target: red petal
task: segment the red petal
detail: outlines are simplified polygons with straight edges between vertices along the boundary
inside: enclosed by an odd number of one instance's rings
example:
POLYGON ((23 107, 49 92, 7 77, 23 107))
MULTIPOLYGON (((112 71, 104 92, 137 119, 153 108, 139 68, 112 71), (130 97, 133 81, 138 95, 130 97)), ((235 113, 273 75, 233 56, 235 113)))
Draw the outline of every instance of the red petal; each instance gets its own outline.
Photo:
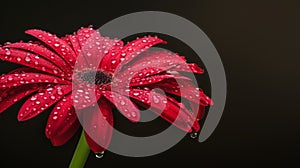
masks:
POLYGON ((175 71, 186 72, 198 74, 203 74, 204 72, 205 71, 196 64, 185 64, 182 66, 183 65, 179 65, 175 67, 171 68, 171 69, 175 71))
POLYGON ((151 89, 156 88, 160 88, 166 92, 174 95, 182 97, 190 101, 201 105, 204 106, 212 105, 212 102, 210 98, 204 94, 202 90, 196 87, 192 82, 192 81, 177 79, 176 80, 172 79, 167 79, 165 80, 160 82, 153 85, 150 85, 146 87, 151 89))
POLYGON ((33 54, 32 53, 14 49, 6 49, 0 48, 0 59, 10 62, 22 65, 46 72, 60 77, 63 72, 53 64, 47 60, 46 60, 43 58, 33 54))
POLYGON ((129 98, 114 92, 107 91, 103 91, 102 93, 111 103, 115 105, 122 114, 131 121, 134 122, 138 122, 140 119, 140 112, 138 108, 137 108, 135 104, 133 104, 129 98))
POLYGON ((58 85, 53 87, 49 87, 42 92, 38 92, 40 93, 34 95, 25 102, 21 108, 18 114, 18 119, 19 121, 23 121, 28 120, 36 116, 48 108, 61 99, 64 95, 69 93, 71 91, 71 87, 67 85, 62 85, 60 86, 58 85))
POLYGON ((151 51, 153 50, 142 53, 136 59, 131 62, 123 67, 119 66, 117 70, 115 71, 119 72, 115 74, 115 78, 128 79, 129 77, 133 77, 135 74, 142 75, 139 77, 143 77, 143 74, 148 74, 155 75, 155 71, 157 74, 168 70, 176 66, 181 64, 185 64, 185 62, 180 56, 164 51, 151 51))
POLYGON ((51 112, 49 116, 46 128, 45 133, 48 138, 54 137, 65 132, 69 129, 73 129, 72 127, 75 122, 79 122, 77 120, 77 115, 73 106, 73 100, 72 102, 71 94, 68 94, 64 99, 59 101, 55 106, 51 112))
POLYGON ((78 40, 75 35, 69 35, 66 37, 68 37, 71 44, 76 55, 78 55, 81 51, 81 49, 79 48, 81 48, 78 40))
POLYGON ((151 92, 151 97, 150 95, 150 91, 148 90, 132 89, 129 93, 131 97, 137 101, 142 106, 147 108, 151 106, 150 110, 161 116, 164 119, 170 123, 173 124, 184 131, 188 132, 192 132, 191 128, 194 123, 193 121, 195 121, 195 116, 193 116, 183 104, 178 102, 174 99, 170 97, 166 97, 160 94, 155 92, 151 92), (177 120, 175 119, 178 118, 177 120))
POLYGON ((116 41, 111 39, 103 37, 100 35, 99 31, 95 31, 93 34, 89 35, 89 37, 85 42, 81 44, 81 51, 77 59, 83 59, 81 60, 77 60, 77 64, 80 63, 85 60, 86 64, 87 62, 88 67, 84 67, 86 68, 97 69, 100 64, 101 60, 108 50, 110 50, 113 45, 114 45, 115 42, 116 41))
POLYGON ((77 120, 69 126, 71 127, 69 128, 73 128, 71 129, 67 129, 66 131, 59 134, 54 137, 51 137, 50 139, 53 145, 56 146, 60 146, 64 144, 72 138, 75 133, 76 133, 80 126, 80 124, 78 120, 77 120))
POLYGON ((70 72, 71 70, 71 66, 63 59, 59 56, 46 48, 35 44, 29 43, 23 43, 19 42, 21 43, 14 43, 7 45, 7 47, 24 50, 32 52, 41 56, 42 57, 46 59, 55 65, 59 68, 63 70, 65 72, 70 72))
POLYGON ((137 86, 153 84, 160 82, 166 79, 174 79, 172 78, 180 79, 184 79, 189 80, 189 78, 182 76, 177 76, 171 75, 165 74, 167 75, 159 75, 151 76, 144 78, 133 78, 130 83, 130 86, 137 86))
POLYGON ((113 128, 113 119, 112 110, 111 106, 107 100, 103 98, 101 98, 99 102, 99 108, 96 108, 96 106, 85 109, 84 108, 84 112, 80 113, 83 114, 84 121, 85 136, 88 144, 93 152, 101 152, 105 150, 109 145, 111 140, 113 128))
POLYGON ((60 55, 65 60, 72 66, 74 65, 76 60, 76 56, 73 50, 67 43, 56 36, 41 30, 31 29, 33 30, 27 30, 26 33, 31 35, 37 38, 42 41, 48 46, 60 55))
POLYGON ((14 74, 8 74, 0 77, 0 88, 5 88, 15 86, 13 87, 18 86, 26 84, 45 83, 49 83, 58 84, 56 83, 63 84, 70 84, 70 82, 68 81, 62 80, 56 77, 44 74, 36 73, 19 73, 21 74, 16 73, 14 74))
POLYGON ((84 46, 83 45, 86 41, 91 35, 92 34, 96 32, 96 30, 95 30, 90 27, 86 28, 83 28, 79 29, 75 35, 73 35, 77 38, 80 45, 80 46, 84 46))
POLYGON ((115 68, 119 65, 120 62, 124 60, 125 54, 120 53, 122 49, 124 44, 123 43, 121 40, 115 40, 113 44, 110 48, 105 51, 105 54, 101 61, 100 66, 98 68, 108 72, 114 72, 115 68))
POLYGON ((9 88, 10 89, 5 89, 2 91, 0 91, 0 113, 1 113, 8 108, 14 104, 18 101, 29 95, 34 92, 38 90, 39 89, 38 85, 24 85, 24 86, 9 88))
POLYGON ((74 106, 76 110, 77 110, 88 107, 89 106, 96 103, 99 99, 101 95, 101 91, 99 88, 99 86, 93 85, 77 84, 79 85, 76 85, 72 92, 72 97, 74 101, 74 106))
POLYGON ((143 52, 154 45, 161 43, 163 43, 165 44, 166 42, 156 37, 150 37, 150 36, 148 37, 140 38, 126 44, 123 48, 121 53, 118 54, 124 55, 124 61, 121 62, 121 63, 116 70, 116 73, 118 73, 124 65, 125 65, 131 61, 139 55, 140 55, 141 52, 143 52))

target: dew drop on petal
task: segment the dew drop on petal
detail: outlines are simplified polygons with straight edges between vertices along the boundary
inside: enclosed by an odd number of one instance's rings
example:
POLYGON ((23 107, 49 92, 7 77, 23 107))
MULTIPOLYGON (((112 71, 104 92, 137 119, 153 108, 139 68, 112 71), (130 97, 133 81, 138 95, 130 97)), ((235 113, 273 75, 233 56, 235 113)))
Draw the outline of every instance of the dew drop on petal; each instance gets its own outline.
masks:
POLYGON ((50 97, 53 101, 56 97, 54 95, 51 95, 50 97))
POLYGON ((53 120, 56 120, 58 117, 57 116, 53 116, 53 120))
POLYGON ((157 103, 155 104, 159 103, 160 100, 156 97, 158 96, 153 95, 153 98, 152 96, 154 103, 157 103))
POLYGON ((30 62, 31 60, 32 59, 28 56, 26 56, 25 59, 26 62, 30 62))
POLYGON ((35 97, 31 97, 31 101, 34 101, 38 98, 34 96, 35 97))
POLYGON ((125 105, 126 104, 124 100, 121 100, 120 104, 123 105, 125 105))
POLYGON ((22 59, 19 57, 17 57, 17 61, 20 62, 22 59))
POLYGON ((9 81, 12 81, 13 79, 12 75, 11 77, 10 75, 8 78, 9 81))
POLYGON ((58 95, 63 95, 63 91, 60 89, 58 89, 57 92, 58 95))
POLYGON ((57 43, 54 44, 55 47, 59 47, 60 45, 57 43))

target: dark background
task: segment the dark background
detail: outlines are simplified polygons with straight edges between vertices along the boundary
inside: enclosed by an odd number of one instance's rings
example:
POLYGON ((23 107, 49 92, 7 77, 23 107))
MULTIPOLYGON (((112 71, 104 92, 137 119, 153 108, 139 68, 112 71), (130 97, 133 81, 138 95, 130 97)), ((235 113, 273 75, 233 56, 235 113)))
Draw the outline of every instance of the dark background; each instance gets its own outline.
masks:
MULTIPOLYGON (((26 40, 31 38, 23 33, 28 28, 40 28, 61 35, 73 32, 82 26, 94 25, 95 29, 110 20, 128 13, 146 10, 159 10, 174 13, 189 19, 200 27, 210 38, 218 50, 224 65, 228 82, 228 91, 226 107, 221 120, 215 132, 206 142, 200 143, 187 137, 170 150, 155 156, 143 158, 129 158, 107 152, 104 158, 99 160, 90 155, 86 167, 105 167, 118 165, 139 167, 144 165, 149 166, 173 165, 206 167, 210 166, 286 166, 298 163, 299 157, 299 97, 300 90, 299 69, 300 57, 299 53, 300 23, 300 2, 296 0, 283 1, 265 0, 232 0, 224 1, 220 0, 170 1, 137 1, 126 1, 120 2, 114 1, 74 2, 52 1, 46 2, 42 1, 33 3, 27 2, 1 1, 0 18, 0 42, 26 40)), ((67 167, 80 134, 78 134, 69 142, 61 147, 53 147, 44 134, 44 129, 47 119, 47 112, 36 118, 24 123, 17 122, 17 112, 22 103, 18 103, 0 115, 0 167, 67 167)), ((188 57, 192 62, 194 58, 188 47, 176 48, 174 44, 173 49, 188 57)), ((1 73, 17 67, 11 64, 0 62, 1 73)), ((121 120, 118 127, 126 127, 126 122, 121 120)))

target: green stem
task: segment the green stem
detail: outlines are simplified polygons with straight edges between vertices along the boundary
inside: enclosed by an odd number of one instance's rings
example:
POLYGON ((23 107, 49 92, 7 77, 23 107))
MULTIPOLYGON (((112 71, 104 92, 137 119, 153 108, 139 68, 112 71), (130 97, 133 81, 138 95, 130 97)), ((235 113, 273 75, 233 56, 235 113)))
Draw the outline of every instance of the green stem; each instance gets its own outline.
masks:
POLYGON ((89 155, 90 151, 90 149, 87 143, 85 137, 84 132, 83 130, 80 139, 78 143, 75 151, 73 157, 69 166, 69 168, 83 168, 89 155))

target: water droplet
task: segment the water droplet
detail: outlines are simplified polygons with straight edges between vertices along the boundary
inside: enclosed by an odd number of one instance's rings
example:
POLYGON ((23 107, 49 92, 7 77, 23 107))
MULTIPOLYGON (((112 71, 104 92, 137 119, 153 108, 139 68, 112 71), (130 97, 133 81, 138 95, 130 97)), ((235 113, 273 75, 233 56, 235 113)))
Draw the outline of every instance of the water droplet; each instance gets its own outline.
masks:
POLYGON ((26 62, 30 62, 31 60, 32 59, 28 56, 26 56, 25 59, 26 62))
POLYGON ((136 117, 136 113, 134 112, 133 112, 130 114, 134 117, 136 117))
POLYGON ((55 47, 59 47, 60 45, 57 43, 54 44, 55 47))
POLYGON ((63 95, 63 93, 61 89, 58 89, 57 92, 58 95, 63 95))
POLYGON ((37 105, 41 103, 40 101, 37 101, 35 102, 37 105))
POLYGON ((190 134, 190 137, 193 139, 197 138, 198 134, 197 132, 194 132, 190 134))
POLYGON ((5 54, 8 55, 12 54, 11 53, 9 49, 7 49, 5 54))
POLYGON ((31 101, 34 101, 38 98, 35 96, 33 97, 31 97, 31 101))
POLYGON ((20 57, 17 57, 17 60, 18 62, 22 60, 20 57))
POLYGON ((100 152, 95 153, 95 157, 99 159, 103 158, 104 154, 104 151, 100 152))
POLYGON ((58 74, 58 71, 54 69, 53 72, 54 74, 58 74))
POLYGON ((153 99, 154 103, 157 103, 155 104, 159 103, 160 100, 156 97, 158 96, 153 95, 153 99))
POLYGON ((132 94, 135 96, 138 96, 139 94, 140 93, 136 92, 132 94))
POLYGON ((55 100, 56 97, 53 95, 49 97, 53 100, 55 100))
POLYGON ((8 80, 11 81, 13 80, 13 77, 12 76, 8 76, 8 80))
POLYGON ((120 104, 123 105, 125 105, 126 104, 124 100, 121 100, 120 104))
POLYGON ((78 88, 77 92, 81 93, 85 92, 83 90, 79 89, 78 88))
POLYGON ((57 116, 53 116, 53 120, 56 120, 58 117, 57 116))
POLYGON ((110 63, 115 64, 116 62, 116 60, 112 60, 112 62, 110 63))

